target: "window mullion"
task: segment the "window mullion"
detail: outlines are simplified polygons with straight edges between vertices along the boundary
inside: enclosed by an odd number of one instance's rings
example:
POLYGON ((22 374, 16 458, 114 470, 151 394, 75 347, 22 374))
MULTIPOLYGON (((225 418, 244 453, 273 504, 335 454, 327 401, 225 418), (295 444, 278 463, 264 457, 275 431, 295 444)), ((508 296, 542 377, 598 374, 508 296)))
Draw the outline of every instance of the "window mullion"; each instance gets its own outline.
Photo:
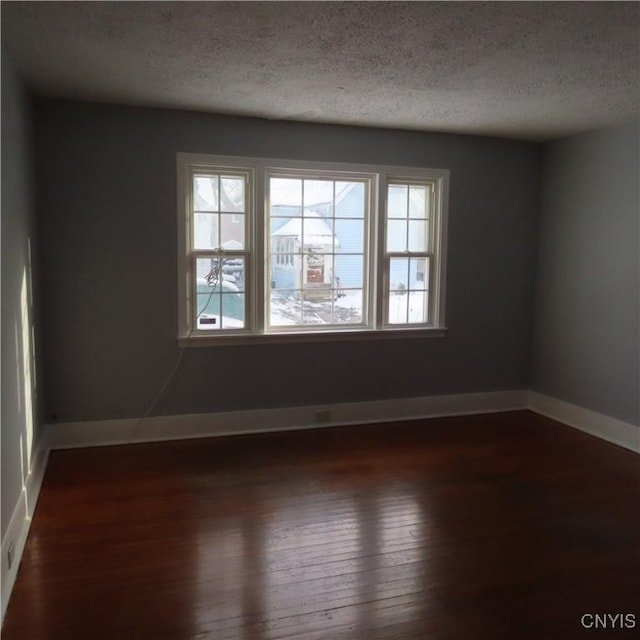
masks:
POLYGON ((407 252, 409 252, 410 242, 410 198, 411 190, 410 185, 407 185, 406 211, 406 226, 405 247, 407 252))
POLYGON ((252 273, 253 279, 251 290, 248 294, 251 313, 251 324, 253 331, 261 334, 265 332, 265 303, 268 292, 266 280, 269 276, 270 266, 266 263, 268 235, 266 221, 267 191, 265 169, 261 166, 256 169, 253 179, 253 187, 251 195, 250 206, 252 213, 250 220, 254 256, 252 273))
POLYGON ((380 174, 377 187, 375 221, 371 226, 374 230, 375 254, 371 272, 376 274, 371 286, 372 304, 375 304, 375 320, 374 329, 380 328, 386 324, 384 320, 387 314, 388 298, 387 292, 388 286, 389 262, 386 256, 386 230, 388 210, 387 191, 389 185, 386 174, 380 174))

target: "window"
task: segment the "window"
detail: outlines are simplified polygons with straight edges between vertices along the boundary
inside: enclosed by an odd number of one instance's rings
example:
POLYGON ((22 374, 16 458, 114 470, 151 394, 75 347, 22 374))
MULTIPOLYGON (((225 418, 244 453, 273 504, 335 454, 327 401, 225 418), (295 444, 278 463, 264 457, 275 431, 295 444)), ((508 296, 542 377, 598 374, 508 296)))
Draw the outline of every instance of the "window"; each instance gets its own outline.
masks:
POLYGON ((430 228, 432 194, 430 185, 424 183, 392 180, 388 182, 386 224, 385 272, 389 274, 386 296, 386 318, 389 325, 428 324, 432 313, 429 303, 429 279, 424 279, 433 258, 430 228))
POLYGON ((294 255, 297 253, 296 248, 296 239, 289 237, 278 237, 276 240, 276 248, 275 259, 278 267, 289 267, 294 268, 295 266, 294 255))
POLYGON ((444 300, 448 170, 350 165, 178 154, 179 338, 183 344, 219 344, 257 341, 396 336, 442 335, 444 328, 444 300))

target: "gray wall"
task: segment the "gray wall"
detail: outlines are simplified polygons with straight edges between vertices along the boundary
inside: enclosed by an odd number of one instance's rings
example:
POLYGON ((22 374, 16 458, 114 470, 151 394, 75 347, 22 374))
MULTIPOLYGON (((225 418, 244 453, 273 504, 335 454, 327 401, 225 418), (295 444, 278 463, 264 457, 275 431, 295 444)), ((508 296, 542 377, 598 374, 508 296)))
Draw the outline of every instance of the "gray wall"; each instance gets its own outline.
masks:
POLYGON ((2 120, 1 159, 2 163, 1 218, 1 277, 2 295, 1 318, 2 381, 1 402, 1 530, 3 538, 22 489, 22 481, 29 469, 30 454, 39 436, 39 385, 35 384, 38 371, 34 354, 34 340, 39 344, 39 329, 34 320, 37 316, 37 309, 33 309, 30 301, 39 292, 30 289, 32 281, 37 282, 35 269, 31 273, 30 251, 36 263, 35 224, 31 156, 30 105, 21 84, 7 55, 2 51, 2 120))
POLYGON ((539 255, 532 387, 537 391, 636 425, 639 420, 639 274, 638 123, 564 139, 548 146, 544 157, 543 192, 539 240, 539 255))
POLYGON ((351 343, 274 345, 186 349, 175 378, 153 412, 159 415, 524 388, 529 384, 536 226, 539 203, 540 146, 533 144, 494 139, 246 119, 180 112, 47 101, 37 106, 38 210, 40 230, 44 238, 42 254, 47 420, 70 421, 143 416, 177 359, 176 188, 176 152, 269 156, 313 160, 425 166, 451 169, 447 313, 448 336, 441 339, 376 341, 351 343))

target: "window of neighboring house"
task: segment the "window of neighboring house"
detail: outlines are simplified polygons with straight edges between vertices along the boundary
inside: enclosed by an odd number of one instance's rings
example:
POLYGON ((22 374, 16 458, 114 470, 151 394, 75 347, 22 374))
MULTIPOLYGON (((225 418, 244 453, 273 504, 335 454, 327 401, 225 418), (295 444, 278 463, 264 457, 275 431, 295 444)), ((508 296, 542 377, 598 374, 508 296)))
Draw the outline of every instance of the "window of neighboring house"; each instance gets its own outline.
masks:
POLYGON ((423 169, 299 162, 262 159, 197 156, 178 153, 179 232, 179 336, 185 344, 216 344, 257 340, 331 339, 399 335, 443 334, 448 171, 423 169))
POLYGON ((280 267, 294 267, 295 263, 296 249, 295 239, 291 238, 283 238, 281 237, 276 240, 275 248, 276 247, 274 256, 276 265, 280 267))

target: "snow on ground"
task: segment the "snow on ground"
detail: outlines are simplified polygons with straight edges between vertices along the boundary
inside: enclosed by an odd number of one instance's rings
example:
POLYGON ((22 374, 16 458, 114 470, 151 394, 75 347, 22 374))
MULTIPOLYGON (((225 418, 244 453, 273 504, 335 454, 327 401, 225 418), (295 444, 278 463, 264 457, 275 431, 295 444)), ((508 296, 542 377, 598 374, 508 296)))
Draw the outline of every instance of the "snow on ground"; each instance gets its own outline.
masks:
POLYGON ((427 292, 423 291, 411 291, 408 299, 406 293, 399 294, 393 291, 389 299, 389 324, 422 323, 426 322, 426 312, 427 292))
POLYGON ((362 320, 362 292, 358 290, 351 291, 347 290, 344 296, 333 301, 333 306, 331 300, 321 301, 315 301, 299 300, 292 297, 288 297, 275 291, 271 292, 270 326, 314 325, 333 324, 359 324, 362 320))
MULTIPOLYGON (((318 302, 302 301, 287 297, 275 291, 271 292, 271 326, 288 326, 306 324, 358 324, 362 322, 362 290, 344 290, 345 296, 333 300, 333 320, 332 316, 332 300, 318 302)), ((394 294, 390 297, 389 310, 391 324, 400 324, 408 322, 420 323, 425 321, 424 309, 426 304, 426 292, 410 292, 408 299, 406 293, 394 294)))
MULTIPOLYGON (((360 324, 362 320, 362 290, 345 290, 344 296, 333 300, 333 321, 332 317, 332 301, 302 301, 285 296, 275 291, 271 292, 270 326, 281 327, 304 325, 342 324, 346 325, 360 324)), ((424 321, 424 309, 426 302, 426 292, 409 292, 408 300, 406 293, 392 294, 389 302, 390 324, 402 324, 408 322, 419 323, 424 321)), ((222 321, 222 328, 230 329, 234 328, 239 329, 244 328, 244 321, 234 318, 204 313, 201 320, 215 319, 215 324, 197 323, 200 330, 220 330, 222 321)))

